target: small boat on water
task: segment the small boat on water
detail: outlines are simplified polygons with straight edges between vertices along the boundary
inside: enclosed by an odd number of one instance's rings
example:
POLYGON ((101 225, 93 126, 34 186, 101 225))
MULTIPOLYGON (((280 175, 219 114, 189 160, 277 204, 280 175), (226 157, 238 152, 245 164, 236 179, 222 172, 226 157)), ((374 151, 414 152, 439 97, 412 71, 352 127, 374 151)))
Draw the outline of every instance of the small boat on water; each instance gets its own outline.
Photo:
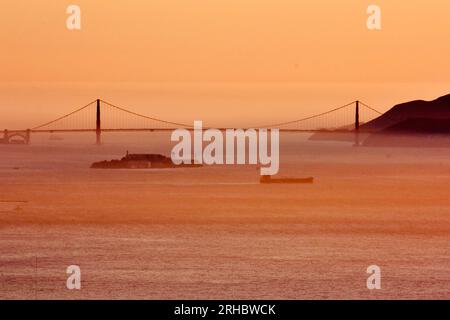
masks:
POLYGON ((260 179, 260 183, 269 184, 302 184, 311 183, 315 182, 313 177, 299 178, 273 178, 269 175, 262 175, 260 179))

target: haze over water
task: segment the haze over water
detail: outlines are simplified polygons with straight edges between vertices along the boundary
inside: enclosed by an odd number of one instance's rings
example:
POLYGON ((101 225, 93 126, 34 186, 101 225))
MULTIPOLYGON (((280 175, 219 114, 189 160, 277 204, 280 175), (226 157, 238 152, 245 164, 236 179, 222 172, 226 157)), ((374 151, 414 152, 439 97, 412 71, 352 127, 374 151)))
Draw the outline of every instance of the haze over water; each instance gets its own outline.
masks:
MULTIPOLYGON (((169 83, 49 83, 42 82, 32 83, 0 83, 0 103, 2 114, 0 121, 0 129, 21 129, 32 128, 66 114, 98 98, 103 99, 114 104, 144 115, 179 123, 186 123, 192 125, 194 120, 200 120, 213 127, 240 127, 257 126, 294 120, 327 111, 356 100, 361 100, 382 113, 399 103, 419 99, 432 100, 447 93, 450 82, 435 82, 414 83, 359 83, 355 82, 343 83, 169 83)), ((366 116, 373 118, 374 114, 361 110, 361 121, 368 120, 366 116)), ((95 127, 95 110, 92 110, 92 128, 95 127)), ((349 124, 353 121, 355 115, 349 114, 349 124)))
POLYGON ((136 134, 103 134, 104 146, 94 146, 94 134, 61 136, 64 140, 49 140, 49 134, 33 135, 31 146, 1 145, 0 171, 1 201, 26 201, 26 203, 0 202, 0 256, 1 298, 155 298, 179 299, 190 298, 218 299, 383 298, 449 298, 449 253, 450 202, 448 198, 450 170, 448 149, 423 150, 410 148, 356 148, 347 143, 307 141, 307 134, 281 134, 280 174, 286 176, 315 176, 313 185, 259 185, 259 171, 253 166, 207 167, 191 169, 137 170, 94 170, 88 168, 93 161, 121 158, 126 151, 170 154, 169 134, 141 133, 136 134), (72 264, 80 265, 82 272, 82 291, 74 292, 66 289, 66 267, 72 264), (373 263, 382 267, 382 291, 369 291, 366 287, 366 268, 373 263))

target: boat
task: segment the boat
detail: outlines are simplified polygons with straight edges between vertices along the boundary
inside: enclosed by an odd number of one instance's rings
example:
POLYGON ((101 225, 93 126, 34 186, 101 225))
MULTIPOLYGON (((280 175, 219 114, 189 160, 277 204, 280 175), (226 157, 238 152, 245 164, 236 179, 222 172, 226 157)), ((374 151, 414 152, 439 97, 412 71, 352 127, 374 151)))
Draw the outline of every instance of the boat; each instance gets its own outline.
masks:
POLYGON ((313 177, 299 178, 273 178, 269 175, 262 175, 260 179, 260 183, 267 184, 304 184, 311 183, 315 182, 313 177))

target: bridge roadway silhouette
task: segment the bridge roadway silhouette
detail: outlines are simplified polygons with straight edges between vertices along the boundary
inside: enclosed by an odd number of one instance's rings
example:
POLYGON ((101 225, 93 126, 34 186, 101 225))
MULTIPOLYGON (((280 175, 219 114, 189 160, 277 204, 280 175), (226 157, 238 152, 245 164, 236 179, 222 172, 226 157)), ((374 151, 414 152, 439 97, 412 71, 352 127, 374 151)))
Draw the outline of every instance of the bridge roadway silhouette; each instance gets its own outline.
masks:
MULTIPOLYGON (((3 139, 0 138, 0 143, 7 144, 16 142, 13 138, 19 137, 23 143, 29 144, 31 140, 31 134, 37 133, 96 132, 96 143, 100 146, 102 133, 113 132, 144 132, 167 131, 181 128, 193 131, 193 125, 173 122, 143 115, 100 99, 96 99, 88 104, 60 117, 29 129, 21 130, 11 130, 5 129, 3 133, 3 139), (108 122, 105 127, 105 114, 108 122), (80 119, 76 118, 81 115, 80 119)), ((229 129, 263 129, 278 129, 282 132, 352 132, 358 135, 360 124, 382 115, 382 113, 360 101, 356 100, 344 105, 327 111, 291 121, 266 125, 240 128, 226 127, 214 127, 223 131, 229 129), (364 108, 367 121, 361 121, 362 108, 364 108)), ((205 131, 209 127, 204 127, 205 131)))

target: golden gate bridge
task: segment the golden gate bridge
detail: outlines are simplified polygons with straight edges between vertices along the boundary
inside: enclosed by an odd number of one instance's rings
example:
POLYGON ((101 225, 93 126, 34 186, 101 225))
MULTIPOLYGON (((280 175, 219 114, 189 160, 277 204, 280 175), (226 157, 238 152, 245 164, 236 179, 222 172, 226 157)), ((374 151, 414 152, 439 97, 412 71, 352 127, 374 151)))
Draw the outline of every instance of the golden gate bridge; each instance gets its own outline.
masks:
MULTIPOLYGON (((92 132, 96 134, 96 143, 100 145, 102 132, 111 132, 168 131, 181 128, 193 131, 193 125, 168 121, 147 116, 113 104, 101 99, 97 99, 87 104, 58 118, 25 130, 4 130, 3 137, 0 141, 6 144, 13 143, 17 137, 27 144, 31 142, 31 134, 38 133, 81 132, 92 132)), ((333 109, 302 118, 284 122, 247 127, 241 129, 255 128, 278 129, 282 132, 352 132, 358 133, 360 125, 384 114, 360 101, 356 100, 333 109)), ((222 130, 237 128, 224 127, 216 128, 222 130)))

